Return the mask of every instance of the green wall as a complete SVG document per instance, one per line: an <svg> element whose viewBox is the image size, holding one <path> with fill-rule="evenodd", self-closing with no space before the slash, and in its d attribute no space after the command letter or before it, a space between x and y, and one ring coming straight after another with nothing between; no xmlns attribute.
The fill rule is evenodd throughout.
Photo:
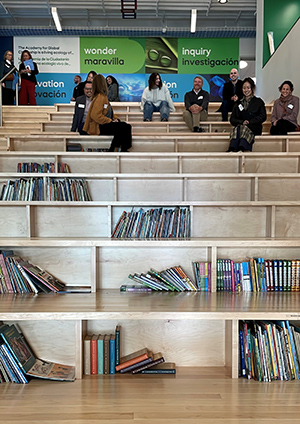
<svg viewBox="0 0 300 424"><path fill-rule="evenodd" d="M269 31L273 31L274 37L274 45L276 49L298 19L300 15L300 0L264 0L264 22L263 45L263 65L265 65L268 60L270 56L267 34Z"/></svg>

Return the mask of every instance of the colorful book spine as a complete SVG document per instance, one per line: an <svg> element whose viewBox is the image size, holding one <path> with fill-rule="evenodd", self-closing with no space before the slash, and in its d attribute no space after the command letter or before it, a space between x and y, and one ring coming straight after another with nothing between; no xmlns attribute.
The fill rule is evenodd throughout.
<svg viewBox="0 0 300 424"><path fill-rule="evenodd" d="M115 335L110 335L109 354L109 374L115 374L116 360L116 344Z"/></svg>
<svg viewBox="0 0 300 424"><path fill-rule="evenodd" d="M118 365L120 364L120 360L121 354L120 356L121 338L121 326L119 325L117 325L115 331L115 364Z"/></svg>
<svg viewBox="0 0 300 424"><path fill-rule="evenodd" d="M92 335L90 343L91 345L90 349L91 359L91 375L97 375L98 373L98 364L97 345L97 340L98 336L94 334L95 335Z"/></svg>
<svg viewBox="0 0 300 424"><path fill-rule="evenodd" d="M99 375L103 375L104 371L104 336L100 334L99 334L97 338L97 365L98 373Z"/></svg>

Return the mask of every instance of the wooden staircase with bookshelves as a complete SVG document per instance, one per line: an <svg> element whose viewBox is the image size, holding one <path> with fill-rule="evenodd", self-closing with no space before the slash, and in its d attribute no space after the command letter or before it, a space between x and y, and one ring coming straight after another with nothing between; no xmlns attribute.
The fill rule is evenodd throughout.
<svg viewBox="0 0 300 424"><path fill-rule="evenodd" d="M180 366L226 368L228 375L238 378L238 321L244 319L300 319L300 293L216 293L216 260L221 257L241 261L252 256L295 259L300 258L300 235L299 224L300 210L299 187L300 138L297 134L280 137L262 136L256 138L253 153L225 153L228 142L228 133L166 133L166 124L163 133L155 122L150 123L136 122L138 104L120 104L114 107L133 119L133 147L130 153L84 152L66 152L67 143L99 145L99 138L83 137L70 133L58 134L32 130L31 134L20 133L12 127L5 133L7 150L0 152L0 186L5 180L20 178L16 171L18 162L64 162L70 166L71 172L68 176L87 179L92 198L92 202L1 202L0 227L0 249L9 249L39 265L69 284L90 286L92 293L71 295L3 296L0 305L0 320L18 322L39 356L54 361L76 365L76 378L82 378L82 341L85 334L102 333L120 324L125 334L121 346L124 355L146 345L158 352L163 344L166 359ZM192 218L191 239L131 240L110 239L110 235L123 210L134 208L190 206ZM144 272L151 268L161 269L179 264L192 276L192 261L212 261L212 293L120 293L119 289L131 272ZM47 121L58 124L70 116L73 105L57 105L45 113L55 119ZM45 122L42 109L33 123ZM182 125L176 115L169 125ZM156 125L157 133L153 134L151 125ZM53 173L50 177L59 178L62 174ZM6 114L7 123L15 118ZM218 105L211 105L212 115ZM38 176L23 173L22 177ZM50 174L39 174L44 179Z"/></svg>

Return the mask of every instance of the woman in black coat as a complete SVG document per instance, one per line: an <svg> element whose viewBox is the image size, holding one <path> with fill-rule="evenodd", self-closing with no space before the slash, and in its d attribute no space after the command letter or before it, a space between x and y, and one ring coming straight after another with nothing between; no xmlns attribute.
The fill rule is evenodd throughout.
<svg viewBox="0 0 300 424"><path fill-rule="evenodd" d="M8 79L3 81L2 84L2 104L5 105L14 105L14 102L15 92L13 89L13 85L14 75L16 72L14 71L13 73L8 76ZM13 57L13 53L9 50L7 50L4 55L3 59L4 60L0 62L0 79L7 74L10 70L14 68Z"/></svg>
<svg viewBox="0 0 300 424"><path fill-rule="evenodd" d="M254 95L255 87L254 81L248 76L243 82L242 91L243 89L243 98L235 104L231 116L230 121L234 128L230 135L230 143L227 152L248 151L252 151L252 146L256 135L261 135L262 131L262 124L266 119L266 112L265 105L262 99L257 97Z"/></svg>

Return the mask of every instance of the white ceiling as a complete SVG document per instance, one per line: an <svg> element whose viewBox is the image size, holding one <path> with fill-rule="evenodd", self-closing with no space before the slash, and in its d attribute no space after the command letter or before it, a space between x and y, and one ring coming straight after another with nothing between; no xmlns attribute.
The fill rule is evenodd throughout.
<svg viewBox="0 0 300 424"><path fill-rule="evenodd" d="M57 7L63 29L63 34L125 35L139 36L163 33L166 36L189 36L200 37L218 36L222 37L235 36L254 37L256 24L256 0L228 0L228 4L221 4L216 0L203 0L199 1L189 0L137 0L136 19L122 19L121 8L121 0L0 0L0 35L24 35L32 33L53 35L55 28L51 15L51 7ZM197 34L190 34L190 23L191 9L197 9Z"/></svg>

